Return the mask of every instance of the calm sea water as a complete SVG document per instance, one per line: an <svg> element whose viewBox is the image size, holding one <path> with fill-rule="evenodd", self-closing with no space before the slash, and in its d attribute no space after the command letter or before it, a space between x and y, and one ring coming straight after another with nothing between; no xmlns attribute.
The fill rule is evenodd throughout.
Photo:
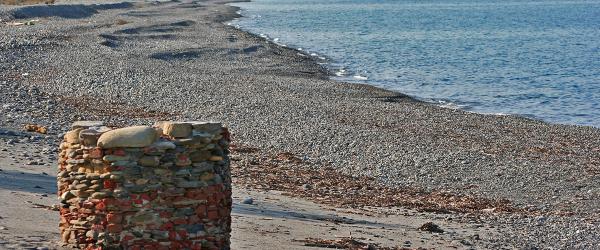
<svg viewBox="0 0 600 250"><path fill-rule="evenodd" d="M600 126L600 1L576 1L433 0L405 1L401 0L255 0L249 3L236 3L244 17L231 23L253 33L262 34L275 42L302 49L312 55L326 57L329 62L327 66L336 71L339 79L362 82L402 92L417 98L449 107L460 108L480 113L517 114L557 123Z"/></svg>

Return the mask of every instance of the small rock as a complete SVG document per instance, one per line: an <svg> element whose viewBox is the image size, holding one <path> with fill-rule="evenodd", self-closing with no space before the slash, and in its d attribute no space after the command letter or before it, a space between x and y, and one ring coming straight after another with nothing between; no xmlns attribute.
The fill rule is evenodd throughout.
<svg viewBox="0 0 600 250"><path fill-rule="evenodd" d="M188 123L171 122L167 122L163 124L162 125L163 133L170 136L177 138L186 138L191 136L192 132L192 125Z"/></svg>
<svg viewBox="0 0 600 250"><path fill-rule="evenodd" d="M224 158L220 156L211 156L209 159L209 161L220 161L224 160Z"/></svg>
<svg viewBox="0 0 600 250"><path fill-rule="evenodd" d="M101 133L95 130L91 129L86 129L81 131L80 130L79 137L80 141L85 145L90 146L96 146L97 141L98 139L101 135Z"/></svg>
<svg viewBox="0 0 600 250"><path fill-rule="evenodd" d="M433 232L440 233L444 232L439 226L431 222L427 222L418 228L418 230L423 231Z"/></svg>
<svg viewBox="0 0 600 250"><path fill-rule="evenodd" d="M464 239L460 240L460 243L467 246L471 246L472 244L472 243Z"/></svg>
<svg viewBox="0 0 600 250"><path fill-rule="evenodd" d="M249 197L245 198L242 202L243 204L247 204L252 205L254 201L253 198Z"/></svg>
<svg viewBox="0 0 600 250"><path fill-rule="evenodd" d="M217 132L222 129L222 125L221 123L211 122L192 122L192 126L195 131L204 132L213 133Z"/></svg>
<svg viewBox="0 0 600 250"><path fill-rule="evenodd" d="M129 127L112 130L102 134L98 140L97 145L103 148L128 147L146 147L152 144L156 140L158 136L156 130L150 127L146 126L132 126L134 127Z"/></svg>
<svg viewBox="0 0 600 250"><path fill-rule="evenodd" d="M149 146L150 148L154 148L158 150L162 150L175 149L176 147L177 146L173 143L169 141L158 141L160 142L156 142Z"/></svg>
<svg viewBox="0 0 600 250"><path fill-rule="evenodd" d="M102 121L75 121L71 126L72 129L76 129L81 128L86 129L92 127L100 127L105 125L106 124Z"/></svg>
<svg viewBox="0 0 600 250"><path fill-rule="evenodd" d="M126 155L125 156L113 155L105 155L103 158L104 161L109 162L129 161L130 159L130 157Z"/></svg>
<svg viewBox="0 0 600 250"><path fill-rule="evenodd" d="M79 133L84 129L79 128L68 132L64 135L64 140L68 143L73 143L71 144L79 143Z"/></svg>
<svg viewBox="0 0 600 250"><path fill-rule="evenodd" d="M75 195L69 191L68 192L64 192L61 196L61 200L65 201L70 199L74 197L75 197Z"/></svg>
<svg viewBox="0 0 600 250"><path fill-rule="evenodd" d="M141 166L150 167L155 167L159 166L160 162L160 158L155 156L143 156L138 160L138 164Z"/></svg>
<svg viewBox="0 0 600 250"><path fill-rule="evenodd" d="M94 192L90 197L93 199L102 199L106 197L107 195L107 193L105 192Z"/></svg>

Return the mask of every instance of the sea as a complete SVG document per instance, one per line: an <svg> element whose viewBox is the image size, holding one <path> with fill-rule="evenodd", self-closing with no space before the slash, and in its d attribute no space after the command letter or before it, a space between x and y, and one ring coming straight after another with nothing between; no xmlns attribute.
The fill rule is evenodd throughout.
<svg viewBox="0 0 600 250"><path fill-rule="evenodd" d="M325 61L325 66L335 73L334 79L351 82L364 83L407 94L415 98L445 107L480 113L504 115L520 115L553 123L583 125L600 127L600 1L506 0L253 0L249 2L231 4L242 8L239 13L244 16L228 24L264 37L275 43L290 47Z"/></svg>

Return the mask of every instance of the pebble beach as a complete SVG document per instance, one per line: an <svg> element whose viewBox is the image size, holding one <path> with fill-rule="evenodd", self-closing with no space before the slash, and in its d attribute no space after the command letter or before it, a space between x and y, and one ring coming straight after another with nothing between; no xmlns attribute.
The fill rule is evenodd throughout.
<svg viewBox="0 0 600 250"><path fill-rule="evenodd" d="M72 122L80 120L101 120L116 126L150 124L163 120L220 121L232 132L232 143L240 148L232 163L234 187L250 192L272 189L291 193L292 197L335 207L355 202L353 209L399 206L416 210L429 218L455 223L468 228L478 225L497 232L484 237L457 236L456 248L596 249L600 242L600 129L592 127L553 124L516 116L485 115L440 107L413 99L403 94L365 85L330 80L330 74L315 58L290 48L283 47L225 24L240 15L225 1L201 1L143 2L110 3L106 2L60 2L56 5L0 6L0 130L1 168L8 168L9 162L28 169L44 168L47 174L54 175L58 143ZM295 186L277 185L277 179L270 180L271 186L255 184L268 178L262 171L278 176L301 174ZM24 124L37 124L48 128L47 134L22 132ZM316 189L313 180L328 181L327 173L340 181ZM58 228L45 230L49 243L58 237ZM402 247L415 247L415 238L395 242ZM407 199L430 199L428 206ZM388 198L393 202L373 202L377 196ZM465 200L472 202L472 206L455 205ZM444 194L444 199L430 198L432 194ZM332 195L331 189L346 195ZM48 207L56 200L49 196ZM34 25L19 24L32 20ZM349 201L336 203L345 196ZM406 191L406 196L393 196ZM420 237L410 233L405 237ZM245 245L244 249L259 248Z"/></svg>

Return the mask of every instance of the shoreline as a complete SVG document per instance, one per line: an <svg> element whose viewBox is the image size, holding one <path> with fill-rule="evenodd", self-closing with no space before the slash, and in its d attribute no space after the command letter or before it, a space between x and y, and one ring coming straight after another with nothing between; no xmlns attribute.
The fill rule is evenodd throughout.
<svg viewBox="0 0 600 250"><path fill-rule="evenodd" d="M323 170L342 174L350 179L371 178L384 187L421 189L427 192L454 193L465 196L449 196L452 200L472 196L493 200L509 200L514 207L528 211L542 211L543 226L527 221L539 219L528 215L495 213L482 217L481 222L516 231L505 234L499 244L518 246L565 246L572 243L594 244L599 236L588 230L598 225L600 185L595 181L599 172L600 130L596 128L552 124L520 117L473 114L458 110L449 110L370 85L340 82L326 78L322 67L308 58L296 55L298 51L268 43L264 39L224 24L224 19L234 16L236 11L220 2L192 3L166 3L102 11L92 16L79 19L45 18L35 25L19 29L0 24L0 31L8 34L0 43L0 68L8 70L0 73L1 88L12 90L0 94L2 111L12 116L0 118L0 127L19 129L23 123L32 122L48 126L52 136L57 136L70 121L81 119L106 120L114 124L141 124L160 119L201 120L225 121L233 131L236 144L259 148L261 152L242 157L240 164L263 166L262 158L287 152L301 161L300 170ZM191 95L174 95L172 89L185 88ZM333 184L328 192L351 192ZM585 232L584 239L570 234L577 230ZM125 24L114 24L116 19L123 19ZM291 175L273 168L279 175ZM38 107L46 110L37 113ZM242 181L255 180L244 177Z"/></svg>
<svg viewBox="0 0 600 250"><path fill-rule="evenodd" d="M227 22L226 25L231 26L243 32L249 33L257 37L266 41L282 47L291 49L301 54L314 60L317 64L322 65L327 70L329 79L344 83L357 84L362 84L379 88L386 91L390 91L402 95L407 96L414 100L444 108L463 111L476 114L496 116L508 116L517 117L530 120L538 121L550 124L571 126L600 128L600 126L571 123L564 123L548 121L530 114L531 115L516 113L489 112L469 110L476 107L466 106L466 108L461 104L449 99L441 98L434 99L428 98L423 98L416 96L405 94L400 91L386 88L374 82L370 82L370 78L363 80L354 80L350 79L360 75L351 76L347 75L343 77L336 74L336 68L327 66L337 62L334 61L326 55L321 54L311 55L308 51L297 49L302 48L297 45L290 45L276 42L267 34L257 34L241 26L237 27ZM232 21L242 18L250 18L248 17L244 17L240 12L242 8L231 4L239 2L252 2L252 0L242 0L240 1L235 1L226 4L239 9L235 12L240 16L229 21Z"/></svg>

